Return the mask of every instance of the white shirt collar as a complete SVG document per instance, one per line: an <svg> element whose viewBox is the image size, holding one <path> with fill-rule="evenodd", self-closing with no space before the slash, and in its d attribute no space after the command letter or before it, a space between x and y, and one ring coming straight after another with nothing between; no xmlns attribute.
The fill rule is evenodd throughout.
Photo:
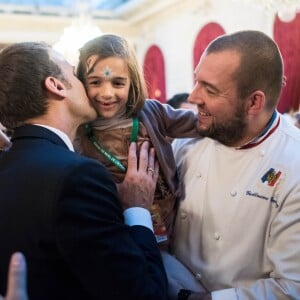
<svg viewBox="0 0 300 300"><path fill-rule="evenodd" d="M70 150L74 152L74 148L72 143L70 139L65 133L58 129L50 126L38 124L33 124L35 125L43 127L48 129L58 135L65 143L69 149Z"/></svg>

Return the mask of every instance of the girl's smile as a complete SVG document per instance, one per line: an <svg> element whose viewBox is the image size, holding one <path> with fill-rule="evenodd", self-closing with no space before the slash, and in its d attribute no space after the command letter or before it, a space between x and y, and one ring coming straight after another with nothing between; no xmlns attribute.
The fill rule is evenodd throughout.
<svg viewBox="0 0 300 300"><path fill-rule="evenodd" d="M105 118L111 118L121 113L126 111L126 106L128 99L130 84L130 80L128 68L124 60L118 57L110 57L99 60L98 56L94 55L89 58L87 69L87 86L86 86L88 95L98 113L99 116Z"/></svg>

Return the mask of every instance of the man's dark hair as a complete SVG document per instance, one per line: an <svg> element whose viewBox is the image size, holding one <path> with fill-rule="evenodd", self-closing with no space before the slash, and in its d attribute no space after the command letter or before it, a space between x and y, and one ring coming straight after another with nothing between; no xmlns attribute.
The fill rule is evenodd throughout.
<svg viewBox="0 0 300 300"><path fill-rule="evenodd" d="M28 42L13 44L3 49L0 53L0 122L8 129L12 129L23 124L28 119L43 115L47 110L48 105L46 99L47 97L44 82L48 76L61 76L61 69L51 59L49 55L50 46L45 43Z"/></svg>

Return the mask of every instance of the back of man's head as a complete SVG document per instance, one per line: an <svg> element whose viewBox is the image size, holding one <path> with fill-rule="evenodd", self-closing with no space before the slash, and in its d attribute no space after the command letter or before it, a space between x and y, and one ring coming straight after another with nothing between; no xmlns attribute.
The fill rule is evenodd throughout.
<svg viewBox="0 0 300 300"><path fill-rule="evenodd" d="M0 121L6 128L11 129L21 125L28 119L42 115L47 111L47 96L44 84L44 81L47 76L60 74L61 72L58 66L51 61L49 57L49 51L50 47L45 43L27 42L13 44L3 49L0 53Z"/></svg>

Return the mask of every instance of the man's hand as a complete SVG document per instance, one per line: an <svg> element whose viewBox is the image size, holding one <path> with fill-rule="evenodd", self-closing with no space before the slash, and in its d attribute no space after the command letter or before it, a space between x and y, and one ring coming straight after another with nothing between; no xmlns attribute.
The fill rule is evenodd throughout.
<svg viewBox="0 0 300 300"><path fill-rule="evenodd" d="M153 148L149 149L149 142L144 142L141 146L139 155L139 159L137 156L137 147L136 143L131 143L129 150L128 161L128 167L126 175L123 182L117 185L121 203L124 209L131 207L142 207L150 210L151 205L153 202L155 189L158 176L159 168L158 163L155 159L155 152Z"/></svg>
<svg viewBox="0 0 300 300"><path fill-rule="evenodd" d="M0 296L0 300L28 300L28 297L26 287L26 262L24 256L20 253L14 253L11 258L9 267L8 276L7 293L5 297Z"/></svg>

